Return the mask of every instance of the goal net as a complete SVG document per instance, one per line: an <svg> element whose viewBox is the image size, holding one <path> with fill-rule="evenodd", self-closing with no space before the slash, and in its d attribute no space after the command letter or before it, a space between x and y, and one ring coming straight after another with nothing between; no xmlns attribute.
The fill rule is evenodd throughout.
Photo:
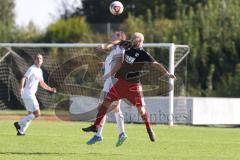
<svg viewBox="0 0 240 160"><path fill-rule="evenodd" d="M101 78L103 74L102 67L99 62L105 62L106 54L97 53L95 47L99 44L20 44L2 43L0 46L0 75L0 109L4 109L8 108L13 109L23 109L24 107L19 92L19 83L29 66L33 64L33 56L40 52L44 58L44 62L42 66L45 81L49 86L57 88L57 94L52 94L44 90L40 86L36 94L41 108L51 108L55 109L57 115L63 110L85 113L84 117L80 116L71 117L74 119L87 120L91 119L94 114L92 112L99 102L99 97L102 87L103 87ZM168 111L170 115L173 114L173 96L185 96L187 79L187 62L186 57L189 52L189 47L186 45L181 45L157 43L146 43L144 47L154 58L168 68L170 72L175 74L178 79L174 82L170 80L154 68L146 68L147 72L142 78L143 92L145 98L152 97L170 97L168 100Z"/></svg>

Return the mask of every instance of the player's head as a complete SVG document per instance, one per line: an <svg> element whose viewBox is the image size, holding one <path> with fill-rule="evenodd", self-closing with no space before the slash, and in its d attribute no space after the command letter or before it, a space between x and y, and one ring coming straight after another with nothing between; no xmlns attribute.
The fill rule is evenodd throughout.
<svg viewBox="0 0 240 160"><path fill-rule="evenodd" d="M111 36L111 41L120 40L126 40L126 34L122 31L118 31L114 32Z"/></svg>
<svg viewBox="0 0 240 160"><path fill-rule="evenodd" d="M43 62L43 58L42 54L39 53L35 55L34 58L34 63L37 67L41 67L41 66Z"/></svg>
<svg viewBox="0 0 240 160"><path fill-rule="evenodd" d="M131 39L133 44L133 47L138 48L142 47L143 46L144 38L143 34L138 32L136 32L132 35Z"/></svg>

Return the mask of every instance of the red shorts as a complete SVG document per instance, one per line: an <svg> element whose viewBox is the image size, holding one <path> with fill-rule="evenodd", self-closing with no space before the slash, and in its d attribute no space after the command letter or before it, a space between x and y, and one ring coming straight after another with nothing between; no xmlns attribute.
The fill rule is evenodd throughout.
<svg viewBox="0 0 240 160"><path fill-rule="evenodd" d="M145 102L144 101L142 91L142 87L140 83L133 83L120 79L118 79L118 80L109 91L105 99L111 102L116 101L120 99L126 98L127 100L131 102L133 106L140 107L145 106Z"/></svg>

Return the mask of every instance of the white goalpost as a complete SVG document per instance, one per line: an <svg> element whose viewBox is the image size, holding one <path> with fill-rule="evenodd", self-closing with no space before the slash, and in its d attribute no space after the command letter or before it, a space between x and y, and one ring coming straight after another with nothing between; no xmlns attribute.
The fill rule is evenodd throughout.
<svg viewBox="0 0 240 160"><path fill-rule="evenodd" d="M53 83L58 81L59 79L64 81L77 81L83 83L81 77L77 76L77 74L65 75L64 71L65 72L69 71L71 73L75 71L73 68L81 64L82 66L89 67L85 65L88 63L97 63L97 61L90 58L84 57L84 55L95 55L95 47L100 43L0 43L0 71L1 75L0 80L0 91L6 94L0 94L0 109L5 107L9 105L5 98L9 99L10 94L15 95L17 100L21 101L17 92L16 89L18 87L18 83L20 75L23 74L30 61L29 59L25 60L39 52L45 54L43 55L48 57L45 59L46 64L45 68L47 72L49 77L53 76L54 78L49 78L49 83ZM147 51L149 50L150 54L154 53L154 58L161 59L164 56L168 61L164 65L168 67L169 72L173 74L175 73L175 69L185 60L190 51L189 45L180 45L172 43L145 43L144 47ZM169 125L173 125L174 121L174 88L175 84L174 80L170 79L166 79L168 82L170 87L168 95L169 117L168 121ZM66 93L74 95L77 89L79 90L79 88L72 85L64 85L64 87L60 86L60 91L65 89ZM39 96L43 100L43 104L48 104L52 103L47 93L40 91ZM99 90L92 90L88 88L88 90L82 90L83 93L96 95ZM90 72L95 74L94 80L97 79L98 74L93 68ZM185 73L187 68L183 68L184 72L178 74L186 79L185 75L181 75ZM58 66L70 66L70 69L62 68ZM159 56L158 52L162 52L166 55L164 55ZM78 71L83 69L84 67L78 67ZM80 56L78 63L76 57ZM95 57L100 59L104 59L104 57ZM87 79L91 79L94 77L87 77ZM179 94L175 94L178 96L183 96ZM75 65L71 69L71 65ZM85 80L84 83L89 84ZM155 49L159 50L161 51L155 51ZM167 58L166 54L169 54ZM70 58L73 61L69 61Z"/></svg>

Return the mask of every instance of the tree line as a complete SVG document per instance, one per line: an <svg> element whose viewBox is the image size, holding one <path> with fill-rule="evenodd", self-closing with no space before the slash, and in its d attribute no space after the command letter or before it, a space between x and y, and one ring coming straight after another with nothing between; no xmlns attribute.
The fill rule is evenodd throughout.
<svg viewBox="0 0 240 160"><path fill-rule="evenodd" d="M106 34L95 32L94 27L100 23L119 23L121 30L125 31L128 35L136 31L142 32L145 36L145 42L155 42L183 44L187 44L191 47L191 52L188 58L188 77L187 92L189 96L212 96L239 97L240 93L240 84L238 83L240 79L240 43L239 39L240 35L240 1L236 0L155 0L148 1L130 0L120 0L124 5L125 9L122 15L116 17L109 13L108 7L112 0L82 0L82 7L75 7L73 11L67 11L67 7L65 7L66 11L60 16L61 18L48 26L45 32L40 32L32 22L26 27L19 28L14 23L14 0L2 0L0 7L0 36L1 42L57 42L61 43L68 42L97 42L97 43L105 41L107 37Z"/></svg>

